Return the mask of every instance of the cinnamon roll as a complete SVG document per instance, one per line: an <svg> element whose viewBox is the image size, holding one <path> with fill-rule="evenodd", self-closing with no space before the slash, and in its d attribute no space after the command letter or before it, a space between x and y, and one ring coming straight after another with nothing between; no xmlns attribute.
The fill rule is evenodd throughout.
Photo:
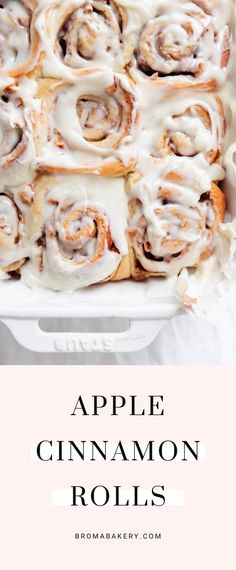
<svg viewBox="0 0 236 570"><path fill-rule="evenodd" d="M139 115L135 95L127 79L120 75L115 77L110 70L103 71L85 71L78 80L72 84L47 80L43 80L39 95L42 100L43 110L38 141L38 167L39 171L85 172L94 173L106 176L114 176L121 175L134 169L136 158L135 140Z"/></svg>
<svg viewBox="0 0 236 570"><path fill-rule="evenodd" d="M142 2L137 1L137 13L139 13L139 23L136 27L136 48L134 54L134 59L137 66L145 75L150 76L154 75L163 76L186 74L195 78L203 77L209 79L213 78L222 83L225 78L230 57L232 38L232 13L233 9L231 1L218 2L174 0L170 3L163 0L147 0L144 7Z"/></svg>
<svg viewBox="0 0 236 570"><path fill-rule="evenodd" d="M153 152L153 156L162 158L171 154L178 156L185 156L194 157L202 152L208 163L211 164L222 159L222 146L225 133L225 123L222 103L219 97L213 97L206 100L186 98L179 106L175 103L169 116L163 114L166 110L164 104L162 108L163 112L160 133L157 137Z"/></svg>
<svg viewBox="0 0 236 570"><path fill-rule="evenodd" d="M123 31L126 25L127 17L125 7L121 6L118 0L64 0L66 1L56 0L47 5L40 13L37 22L37 28L40 36L44 58L42 64L44 76L68 78L76 74L78 70L85 68L108 67L116 71L121 72L129 61L132 51L131 46L125 46L123 39Z"/></svg>
<svg viewBox="0 0 236 570"><path fill-rule="evenodd" d="M28 0L2 0L0 4L0 76L5 75L12 77L17 77L25 75L33 70L36 65L39 46L39 38L34 25L34 19L33 12L36 2Z"/></svg>
<svg viewBox="0 0 236 570"><path fill-rule="evenodd" d="M0 187L0 280L8 277L12 274L16 274L25 262L29 254L29 247L27 242L26 229L27 220L30 208L33 201L33 194L31 185L29 185L18 188Z"/></svg>
<svg viewBox="0 0 236 570"><path fill-rule="evenodd" d="M222 155L223 145L226 129L226 123L223 104L219 95L205 92L205 88L202 89L199 83L199 89L190 90L183 87L174 92L166 82L158 85L143 80L138 82L137 87L141 113L141 147L147 154L161 159L171 155L194 158L201 156L207 164L222 163ZM219 167L219 174L214 172L215 179L220 179L224 174Z"/></svg>
<svg viewBox="0 0 236 570"><path fill-rule="evenodd" d="M130 271L127 241L126 237L127 217L127 202L125 198L124 185L122 179L100 179L96 177L67 175L63 176L42 175L35 184L35 199L31 212L31 221L29 225L29 237L31 244L31 260L22 270L23 277L28 285L33 286L49 287L54 290L73 290L106 280L118 280L130 277Z"/></svg>
<svg viewBox="0 0 236 570"><path fill-rule="evenodd" d="M0 171L1 183L12 185L18 185L30 181L34 176L35 159L34 138L33 134L35 117L35 109L30 105L29 101L23 99L18 87L13 86L1 91L0 92Z"/></svg>
<svg viewBox="0 0 236 570"><path fill-rule="evenodd" d="M152 276L177 276L184 267L195 267L210 256L214 251L216 237L220 222L224 220L225 201L223 193L215 184L211 182L208 176L189 163L188 159L179 159L178 163L171 159L164 161L161 165L152 161L149 165L149 173L131 175L129 208L130 212L129 223L129 232L131 248L131 266L132 276L137 280L142 280Z"/></svg>

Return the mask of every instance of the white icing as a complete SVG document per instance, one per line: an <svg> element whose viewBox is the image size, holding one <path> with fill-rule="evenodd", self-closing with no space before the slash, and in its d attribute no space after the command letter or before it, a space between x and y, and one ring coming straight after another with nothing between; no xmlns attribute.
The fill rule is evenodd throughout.
<svg viewBox="0 0 236 570"><path fill-rule="evenodd" d="M31 99L31 105L35 105L35 102L31 98L35 97L37 92L38 86L37 82L35 78L21 77L18 82L17 90L18 96L22 98L23 99Z"/></svg>
<svg viewBox="0 0 236 570"><path fill-rule="evenodd" d="M214 254L208 259L200 264L198 268L194 271L189 270L186 268L181 271L176 283L176 292L181 301L190 300L189 309L191 305L191 299L193 300L192 309L201 315L207 314L209 307L213 304L213 310L217 312L218 308L218 304L220 296L224 295L224 304L226 300L227 290L230 286L235 290L236 268L235 260L236 246L236 219L231 223L220 224L216 241Z"/></svg>
<svg viewBox="0 0 236 570"><path fill-rule="evenodd" d="M70 175L54 177L45 182L45 188L41 200L40 212L37 204L36 210L32 215L32 223L30 227L30 239L32 246L32 260L23 267L22 274L26 283L31 286L49 287L55 290L73 290L99 282L110 277L118 267L123 256L128 253L128 249L126 237L127 219L127 203L124 190L124 183L122 179L103 179L95 177ZM104 221L106 228L110 228L112 240L118 252L112 251L106 242L102 257L91 263L91 259L94 255L99 241L94 224L95 216L87 214L87 207L96 212ZM91 234L89 238L79 237L75 239L74 235L78 230L85 229L85 225ZM46 235L46 246L36 245L44 230ZM38 256L43 253L42 262L42 269L38 264ZM77 213L73 219L73 213L79 210L83 213L80 217ZM73 242L68 238L66 232L73 236ZM56 235L51 236L51 232L56 231ZM72 220L67 223L70 218L72 213Z"/></svg>

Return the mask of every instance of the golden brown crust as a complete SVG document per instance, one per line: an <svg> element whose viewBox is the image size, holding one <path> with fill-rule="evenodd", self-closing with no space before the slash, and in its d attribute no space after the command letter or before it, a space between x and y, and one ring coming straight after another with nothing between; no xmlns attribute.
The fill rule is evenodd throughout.
<svg viewBox="0 0 236 570"><path fill-rule="evenodd" d="M220 188L214 183L212 183L212 186L210 194L213 204L217 211L219 216L219 220L221 223L224 222L225 213L226 205L226 199L224 194Z"/></svg>
<svg viewBox="0 0 236 570"><path fill-rule="evenodd" d="M46 172L54 174L57 172L63 174L63 173L82 174L92 174L96 173L100 176L109 177L119 177L124 176L135 169L135 160L130 161L126 167L119 159L115 161L100 166L96 166L92 164L87 165L89 166L74 167L68 168L61 166L55 166L47 164L43 164L38 165L37 170L38 173L46 173Z"/></svg>
<svg viewBox="0 0 236 570"><path fill-rule="evenodd" d="M115 272L113 274L110 279L110 281L117 282L122 280L129 279L131 276L130 257L131 256L127 255L125 256L124 256L119 266Z"/></svg>
<svg viewBox="0 0 236 570"><path fill-rule="evenodd" d="M213 79L208 81L201 81L188 79L172 78L168 77L162 78L152 76L151 81L155 83L157 87L162 87L166 88L167 92L169 91L169 96L173 95L173 90L180 92L185 90L205 92L213 92L216 90L217 86L216 80Z"/></svg>
<svg viewBox="0 0 236 570"><path fill-rule="evenodd" d="M6 273L14 273L18 271L24 264L26 260L27 259L23 259L13 263L11 265L5 266L0 266L1 270L5 272Z"/></svg>

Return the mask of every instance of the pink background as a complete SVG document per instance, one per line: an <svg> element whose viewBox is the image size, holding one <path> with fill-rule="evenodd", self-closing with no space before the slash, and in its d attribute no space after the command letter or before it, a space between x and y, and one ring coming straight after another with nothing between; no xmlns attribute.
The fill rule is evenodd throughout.
<svg viewBox="0 0 236 570"><path fill-rule="evenodd" d="M236 367L44 367L2 367L0 384L1 428L1 534L0 565L4 570L36 570L43 569L64 570L70 568L127 568L142 569L146 566L170 570L174 567L183 570L230 569L235 567L235 469L234 452L235 414L234 410ZM206 461L185 463L146 463L41 463L31 460L31 446L44 439L104 440L129 442L133 439L141 441L172 439L177 442L183 439L191 441L198 439L207 447ZM69 508L52 506L52 489L66 489L75 484L92 487L100 483L109 486L120 484L126 488L136 484L145 488L164 483L168 489L185 489L185 507L143 508ZM80 393L88 400L91 394L140 394L144 405L148 394L163 394L165 399L165 418L131 418L125 410L118 419L105 414L98 418L69 416ZM162 532L162 540L114 541L75 541L74 532Z"/></svg>

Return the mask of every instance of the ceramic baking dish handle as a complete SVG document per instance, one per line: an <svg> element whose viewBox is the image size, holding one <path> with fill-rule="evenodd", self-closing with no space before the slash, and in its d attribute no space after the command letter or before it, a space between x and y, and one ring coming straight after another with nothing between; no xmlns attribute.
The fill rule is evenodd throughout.
<svg viewBox="0 0 236 570"><path fill-rule="evenodd" d="M12 319L2 319L2 322L9 328L17 342L23 347L29 350L40 353L78 353L95 352L104 353L127 352L133 352L138 351L150 345L160 331L166 321L164 320L134 320L130 321L130 326L128 330L124 332L104 333L74 333L64 332L60 333L54 332L44 332L39 325L39 320L27 319Z"/></svg>

